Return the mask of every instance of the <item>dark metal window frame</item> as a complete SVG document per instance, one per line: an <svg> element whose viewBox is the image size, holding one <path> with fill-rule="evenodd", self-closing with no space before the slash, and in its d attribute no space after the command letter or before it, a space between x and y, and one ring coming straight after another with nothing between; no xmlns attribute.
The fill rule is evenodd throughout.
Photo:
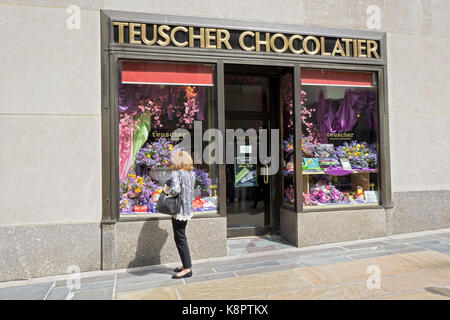
<svg viewBox="0 0 450 320"><path fill-rule="evenodd" d="M376 32L277 24L216 19L175 16L130 12L111 11L101 10L101 21L102 113L102 223L107 224L119 221L159 219L154 217L136 218L120 217L119 207L118 115L117 111L118 101L119 60L126 59L216 64L215 80L218 129L225 135L224 76L224 64L262 65L291 67L294 71L295 138L295 168L302 168L301 137L300 105L301 75L301 68L338 69L342 70L371 71L377 73L379 132L381 184L381 205L332 209L320 208L321 211L379 208L391 208L391 181L389 143L389 118L387 84L386 33ZM376 60L342 57L310 56L298 56L290 54L235 52L193 48L151 47L139 45L119 44L113 42L113 30L112 21L124 21L148 23L158 23L213 27L218 26L229 29L252 30L274 33L279 32L342 37L367 38L380 41L381 59ZM226 217L225 165L219 165L219 215L203 215L200 217ZM302 192L303 188L302 170L296 170L296 186L295 190L296 204L294 211L298 213L307 212L309 208L303 208Z"/></svg>

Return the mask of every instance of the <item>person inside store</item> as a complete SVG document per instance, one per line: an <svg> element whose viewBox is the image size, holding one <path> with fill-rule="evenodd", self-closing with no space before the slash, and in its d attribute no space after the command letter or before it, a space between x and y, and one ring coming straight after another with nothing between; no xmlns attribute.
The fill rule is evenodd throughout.
<svg viewBox="0 0 450 320"><path fill-rule="evenodd" d="M174 269L175 274L171 277L174 279L178 279L190 277L192 276L192 266L189 248L186 233L186 228L187 222L193 217L193 209L194 189L195 177L193 169L193 160L188 152L181 150L174 155L172 165L172 171L170 179L170 186L166 184L162 190L169 196L174 196L179 195L181 202L180 212L172 217L172 224L175 242L182 264L183 265Z"/></svg>

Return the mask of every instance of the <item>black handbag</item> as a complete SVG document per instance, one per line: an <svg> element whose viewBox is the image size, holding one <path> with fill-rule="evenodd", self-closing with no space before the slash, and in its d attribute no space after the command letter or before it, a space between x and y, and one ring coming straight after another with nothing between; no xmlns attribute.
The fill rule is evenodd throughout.
<svg viewBox="0 0 450 320"><path fill-rule="evenodd" d="M181 210L181 200L179 194L178 194L174 196L169 196L163 192L160 195L156 205L156 209L161 213L173 215L178 214ZM172 185L172 181L171 180L170 185Z"/></svg>

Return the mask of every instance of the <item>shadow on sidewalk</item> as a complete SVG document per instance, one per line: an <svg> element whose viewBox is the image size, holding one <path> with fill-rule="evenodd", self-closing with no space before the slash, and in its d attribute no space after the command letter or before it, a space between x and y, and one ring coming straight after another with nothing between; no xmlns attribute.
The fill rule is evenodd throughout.
<svg viewBox="0 0 450 320"><path fill-rule="evenodd" d="M148 269L131 270L126 272L136 275L146 275L152 273L164 273L169 274L172 270L166 267L156 267L161 264L161 251L168 238L168 233L166 230L159 228L160 220L155 221L148 221L144 223L139 235L135 258L128 264L127 268L131 269L132 268L143 267L148 266Z"/></svg>

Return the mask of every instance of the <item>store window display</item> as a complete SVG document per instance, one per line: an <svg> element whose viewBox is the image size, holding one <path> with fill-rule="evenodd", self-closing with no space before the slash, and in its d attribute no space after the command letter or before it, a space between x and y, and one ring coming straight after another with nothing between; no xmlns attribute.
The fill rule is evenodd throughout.
<svg viewBox="0 0 450 320"><path fill-rule="evenodd" d="M294 142L294 110L293 87L293 80L292 73L289 72L281 78L281 89L282 111L282 137L283 141L282 148L283 170L282 173L282 184L284 197L282 198L285 206L294 207L295 203L295 193L294 189L295 175Z"/></svg>
<svg viewBox="0 0 450 320"><path fill-rule="evenodd" d="M304 207L378 204L380 192L378 156L379 152L378 143L378 112L377 91L374 73L364 72L351 72L311 69L302 69L301 98L302 147L303 159L302 169L303 185L303 203ZM289 188L285 192L285 198L289 199L293 192ZM290 145L290 140L286 139L284 145ZM288 163L285 168L289 169Z"/></svg>
<svg viewBox="0 0 450 320"><path fill-rule="evenodd" d="M121 61L121 67L118 103L119 121L119 190L120 200L119 209L121 215L134 215L159 214L156 209L156 203L164 185L171 173L172 157L175 151L182 149L179 143L187 137L182 133L173 133L177 129L185 129L190 133L192 150L187 150L193 154L194 121L201 121L203 131L216 126L217 119L214 96L214 65L165 63L136 61ZM195 164L195 199L193 199L193 212L217 213L217 165Z"/></svg>

